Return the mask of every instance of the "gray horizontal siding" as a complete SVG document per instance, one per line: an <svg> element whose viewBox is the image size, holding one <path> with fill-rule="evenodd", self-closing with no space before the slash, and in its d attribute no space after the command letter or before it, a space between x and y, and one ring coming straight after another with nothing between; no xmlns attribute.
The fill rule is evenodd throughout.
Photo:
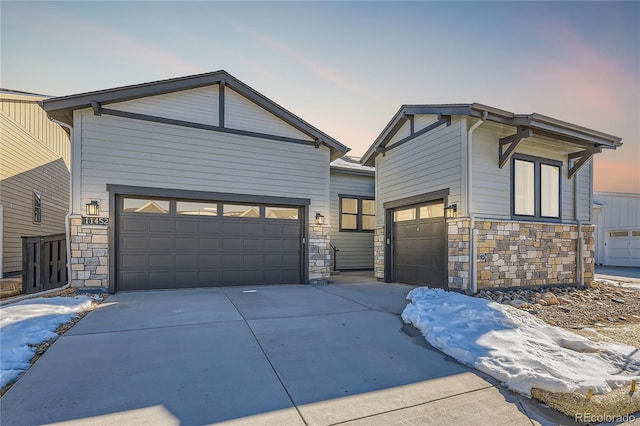
<svg viewBox="0 0 640 426"><path fill-rule="evenodd" d="M511 163L506 164L502 169L498 165L499 139L514 132L508 129L501 130L495 127L482 125L473 133L473 169L472 173L473 203L473 213L481 217L487 217L501 219L507 219L511 217ZM522 154L545 158L562 162L561 196L562 200L561 212L563 221L574 221L574 180L568 178L567 154L557 149L548 148L548 143L542 144L534 138L521 142L516 152ZM581 220L590 221L590 211L592 167L589 163L575 176L579 181L579 216Z"/></svg>
<svg viewBox="0 0 640 426"><path fill-rule="evenodd" d="M0 113L0 152L0 201L3 207L3 273L18 272L22 269L21 236L46 235L65 232L64 220L68 211L69 191L69 171L64 160L48 146L36 138L34 134L7 117L5 113ZM38 224L32 222L33 206L33 190L41 193L42 207L42 222Z"/></svg>
<svg viewBox="0 0 640 426"><path fill-rule="evenodd" d="M218 85L204 87L148 97L105 105L110 109L154 116L217 126L219 122L219 101L218 99L219 89Z"/></svg>
<svg viewBox="0 0 640 426"><path fill-rule="evenodd" d="M454 119L449 127L443 125L400 146L388 152L384 156L378 155L376 159L377 225L383 227L384 219L383 203L448 188L450 189L449 202L454 203L460 203L462 158L461 151L461 119Z"/></svg>
<svg viewBox="0 0 640 426"><path fill-rule="evenodd" d="M225 90L225 126L229 128L244 130L307 140L313 140L309 136L291 126L277 117L231 89L227 87Z"/></svg>
<svg viewBox="0 0 640 426"><path fill-rule="evenodd" d="M372 232L339 232L339 214L340 198L338 194L367 196L373 198L375 194L375 181L373 176L364 176L345 173L331 170L330 183L331 214L330 218L331 232L330 236L332 244L340 250L337 254L337 270L362 269L373 269L374 264L373 251L374 236Z"/></svg>
<svg viewBox="0 0 640 426"><path fill-rule="evenodd" d="M311 198L311 211L329 215L328 194L329 168L329 149L324 147L317 149L312 146L256 138L110 116L95 117L90 110L85 110L82 116L81 132L82 136L82 190L80 206L94 199L101 199L101 211L108 212L108 197L106 191L106 183L138 186L288 197Z"/></svg>

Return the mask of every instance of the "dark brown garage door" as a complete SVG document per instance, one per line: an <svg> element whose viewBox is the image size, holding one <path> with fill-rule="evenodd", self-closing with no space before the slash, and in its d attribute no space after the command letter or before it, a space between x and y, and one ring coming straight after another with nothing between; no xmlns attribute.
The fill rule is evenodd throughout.
<svg viewBox="0 0 640 426"><path fill-rule="evenodd" d="M212 201L192 201L123 197L117 197L117 290L136 290L246 285L279 284L301 283L302 211L300 207L251 204L234 204Z"/></svg>
<svg viewBox="0 0 640 426"><path fill-rule="evenodd" d="M408 207L397 208L393 212L393 281L439 288L446 288L445 260L445 234L444 203L440 201Z"/></svg>

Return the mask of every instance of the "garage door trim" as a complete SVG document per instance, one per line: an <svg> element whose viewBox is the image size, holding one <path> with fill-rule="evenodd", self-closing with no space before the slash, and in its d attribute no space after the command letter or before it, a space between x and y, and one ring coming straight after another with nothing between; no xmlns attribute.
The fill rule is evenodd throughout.
<svg viewBox="0 0 640 426"><path fill-rule="evenodd" d="M286 205L300 207L302 212L301 223L301 236L303 243L301 248L302 264L301 278L304 283L308 283L308 251L307 246L308 220L310 199L302 198L267 196L244 194L198 191L175 189L144 187L107 184L106 188L109 193L109 221L110 225L108 229L109 251L109 293L115 293L117 288L117 280L116 276L117 268L117 230L118 226L117 219L117 198L129 196L138 197L155 197L172 199L199 200L206 200L233 203L248 203L278 205Z"/></svg>
<svg viewBox="0 0 640 426"><path fill-rule="evenodd" d="M383 203L385 222L385 254L384 281L388 283L393 282L393 239L393 210L403 207L408 207L439 200L443 200L445 206L448 205L449 188L431 192ZM448 274L447 262L448 256L448 231L444 236L445 240L444 244L445 248L444 259L445 257L445 275ZM445 282L445 287L448 288L448 282ZM447 229L445 216L445 231Z"/></svg>

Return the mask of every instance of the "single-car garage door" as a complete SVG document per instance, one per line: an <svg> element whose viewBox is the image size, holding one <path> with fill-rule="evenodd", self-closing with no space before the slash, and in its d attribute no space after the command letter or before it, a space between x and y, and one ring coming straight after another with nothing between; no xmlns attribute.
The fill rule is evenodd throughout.
<svg viewBox="0 0 640 426"><path fill-rule="evenodd" d="M446 233L444 213L444 204L441 200L433 202L407 207L396 208L393 212L393 281L398 282L446 289L445 250Z"/></svg>
<svg viewBox="0 0 640 426"><path fill-rule="evenodd" d="M197 201L125 197L119 196L117 200L116 251L116 291L268 284L289 284L302 282L302 207L255 204L236 204L214 201Z"/></svg>

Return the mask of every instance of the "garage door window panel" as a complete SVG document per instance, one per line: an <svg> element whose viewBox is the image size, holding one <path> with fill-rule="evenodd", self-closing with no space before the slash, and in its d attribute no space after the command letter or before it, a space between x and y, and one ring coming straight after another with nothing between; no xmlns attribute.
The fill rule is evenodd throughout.
<svg viewBox="0 0 640 426"><path fill-rule="evenodd" d="M265 207L265 218L270 219L289 220L293 220L297 221L299 217L299 209L290 207Z"/></svg>
<svg viewBox="0 0 640 426"><path fill-rule="evenodd" d="M249 218L260 218L260 207L256 205L243 205L227 204L223 204L223 215L226 217Z"/></svg>
<svg viewBox="0 0 640 426"><path fill-rule="evenodd" d="M138 213L161 214L170 214L170 202L165 200L144 199L130 198L125 198L122 204L124 213Z"/></svg>
<svg viewBox="0 0 640 426"><path fill-rule="evenodd" d="M201 216L218 216L218 204L209 202L196 202L176 201L176 212L178 215Z"/></svg>

